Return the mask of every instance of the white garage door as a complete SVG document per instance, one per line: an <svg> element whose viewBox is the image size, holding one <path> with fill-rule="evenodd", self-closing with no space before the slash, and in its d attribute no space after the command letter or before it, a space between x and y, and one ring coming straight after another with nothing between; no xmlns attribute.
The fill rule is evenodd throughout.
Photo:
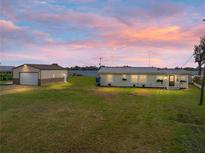
<svg viewBox="0 0 205 154"><path fill-rule="evenodd" d="M20 84L25 85L38 85L38 73L20 73Z"/></svg>

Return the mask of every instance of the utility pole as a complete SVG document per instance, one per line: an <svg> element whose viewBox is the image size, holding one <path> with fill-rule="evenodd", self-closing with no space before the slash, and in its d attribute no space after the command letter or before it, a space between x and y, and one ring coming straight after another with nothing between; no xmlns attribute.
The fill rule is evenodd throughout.
<svg viewBox="0 0 205 154"><path fill-rule="evenodd" d="M204 104L203 103L204 90L205 82L205 65L204 63L203 76L201 90L201 94L199 106L200 105Z"/></svg>
<svg viewBox="0 0 205 154"><path fill-rule="evenodd" d="M205 82L205 64L204 62L203 76L201 90L201 94L199 106L200 105L204 104L203 103L204 90ZM205 22L205 19L202 20ZM203 50L203 52L204 52L204 51Z"/></svg>

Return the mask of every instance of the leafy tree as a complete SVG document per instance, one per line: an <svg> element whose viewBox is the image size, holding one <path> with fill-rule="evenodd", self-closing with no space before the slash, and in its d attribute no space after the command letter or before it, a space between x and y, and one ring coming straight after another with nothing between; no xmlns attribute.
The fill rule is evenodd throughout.
<svg viewBox="0 0 205 154"><path fill-rule="evenodd" d="M199 45L195 45L194 48L194 52L195 62L199 63L198 64L198 75L201 75L201 68L202 66L205 62L205 36L203 36L200 41Z"/></svg>

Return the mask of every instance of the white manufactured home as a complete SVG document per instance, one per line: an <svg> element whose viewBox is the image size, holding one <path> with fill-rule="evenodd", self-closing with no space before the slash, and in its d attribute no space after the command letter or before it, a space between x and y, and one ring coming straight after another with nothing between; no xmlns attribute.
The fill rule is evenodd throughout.
<svg viewBox="0 0 205 154"><path fill-rule="evenodd" d="M101 67L99 71L98 72L98 77L97 84L101 86L105 86L124 87L152 87L157 88L176 89L184 89L188 88L188 78L189 72L188 72L184 70L172 69L163 69L152 67Z"/></svg>

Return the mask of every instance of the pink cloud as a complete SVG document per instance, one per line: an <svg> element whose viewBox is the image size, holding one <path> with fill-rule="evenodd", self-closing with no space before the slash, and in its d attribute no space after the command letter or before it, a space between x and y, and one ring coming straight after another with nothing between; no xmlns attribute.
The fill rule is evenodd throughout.
<svg viewBox="0 0 205 154"><path fill-rule="evenodd" d="M38 43L38 44L47 42L48 43L53 41L53 40L50 35L50 34L36 30L26 27L21 27L16 25L12 22L7 20L1 20L0 18L0 30L1 40L2 40L4 44L3 45L4 47L8 45L12 42L12 45L16 45L18 46L20 44L24 47L28 45L29 44Z"/></svg>
<svg viewBox="0 0 205 154"><path fill-rule="evenodd" d="M10 32L14 31L18 31L22 29L11 22L12 21L2 20L0 18L0 31Z"/></svg>
<svg viewBox="0 0 205 154"><path fill-rule="evenodd" d="M26 62L30 60L33 60L37 62L49 63L56 62L63 65L67 65L71 66L76 65L98 65L99 57L103 57L103 64L106 65L117 66L121 65L142 66L148 66L148 53L150 52L151 58L151 66L168 67L172 66L173 67L178 64L183 63L181 57L188 57L189 55L188 51L178 50L171 50L163 48L158 48L135 47L131 47L112 49L108 47L102 48L77 48L73 45L65 44L52 44L50 45L29 45L27 50L22 51L19 53L12 53L4 51L3 59L9 61L15 60L17 59ZM153 51L148 51L148 49ZM166 58L169 57L169 59Z"/></svg>
<svg viewBox="0 0 205 154"><path fill-rule="evenodd" d="M133 20L128 23L123 22L123 21L111 16L110 17L92 13L85 13L69 10L62 13L61 12L55 13L44 13L40 12L30 13L25 17L26 20L46 25L53 25L57 26L62 25L66 26L70 24L73 24L83 28L89 28L97 32L94 37L90 37L81 40L63 41L57 41L48 33L25 27L20 27L14 24L13 22L5 20L0 20L0 25L5 33L4 38L9 47L11 41L12 42L21 41L21 46L23 51L12 53L8 50L5 50L3 58L13 60L18 59L27 60L31 59L51 62L54 61L68 63L71 65L83 65L98 64L98 57L103 57L104 59L105 65L115 65L120 64L124 65L147 66L147 55L148 51L156 51L152 56L152 64L155 66L174 66L181 63L182 59L181 57L188 57L192 52L193 44L197 42L201 34L205 31L205 27L201 24L197 24L185 27L178 24L162 23L160 25ZM63 33L63 30L59 28L59 33ZM15 31L15 39L13 36L13 31Z"/></svg>
<svg viewBox="0 0 205 154"><path fill-rule="evenodd" d="M38 61L42 61L46 62L48 59L46 57L42 57L34 53L30 52L29 51L29 55L28 52L25 52L25 53L21 51L21 53L17 52L18 53L13 53L7 52L3 51L5 52L1 52L1 54L2 60L6 61L7 60L11 60L9 61L13 60L17 60L17 59L21 61L21 60L25 61L32 60Z"/></svg>
<svg viewBox="0 0 205 154"><path fill-rule="evenodd" d="M139 45L139 44L143 45L170 46L188 46L193 43L200 34L205 28L201 26L195 25L191 26L186 29L180 25L172 24L161 24L160 26L147 23L137 22L137 25L135 24L128 25L113 17L109 17L91 13L83 13L69 10L65 13L61 14L57 14L47 13L41 15L35 14L31 14L26 17L30 20L37 21L45 25L47 22L55 24L64 24L64 25L72 23L84 27L89 27L97 30L99 33L96 39L101 41L90 40L92 39L81 41L76 41L76 46L81 47L94 47L105 46L107 45L111 47L119 46L124 45Z"/></svg>

